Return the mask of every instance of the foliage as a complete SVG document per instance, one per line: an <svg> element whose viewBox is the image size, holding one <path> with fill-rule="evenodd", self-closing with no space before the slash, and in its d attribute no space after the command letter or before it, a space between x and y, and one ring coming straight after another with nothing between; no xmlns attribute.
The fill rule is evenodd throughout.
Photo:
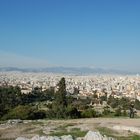
<svg viewBox="0 0 140 140"><path fill-rule="evenodd" d="M83 118L91 118L96 117L96 111L93 109L89 109L82 111L81 116Z"/></svg>
<svg viewBox="0 0 140 140"><path fill-rule="evenodd" d="M54 101L52 105L52 109L48 112L51 112L53 118L54 117L59 119L60 118L66 118L67 101L67 99L66 94L67 96L66 87L65 78L62 78L59 82L57 86L58 86L58 90L55 94L54 99ZM49 116L51 117L52 116L48 115Z"/></svg>
<svg viewBox="0 0 140 140"><path fill-rule="evenodd" d="M77 108L72 106L68 106L66 110L66 116L69 118L74 118L72 119L76 118L80 118L80 113L77 109Z"/></svg>
<svg viewBox="0 0 140 140"><path fill-rule="evenodd" d="M9 86L11 87L7 87L3 86L5 87L0 87L0 117L4 116L2 115L4 114L8 112L8 111L16 106L22 102L21 97L22 97L21 92L19 87L15 87Z"/></svg>
<svg viewBox="0 0 140 140"><path fill-rule="evenodd" d="M50 88L42 92L42 88L35 87L29 94L22 94L20 88L16 86L17 87L8 86L0 87L0 118L3 119L10 119L14 118L21 119L41 119L46 117L47 118L59 118L57 119L66 118L64 119L71 118L87 118L105 116L128 116L127 111L130 107L131 102L129 98L124 98L124 97L119 99L112 96L111 96L107 99L107 94L105 90L104 92L104 96L100 97L101 98L97 97L97 90L96 92L95 90L93 95L88 97L78 96L79 92L78 88L74 88L74 92L72 95L67 93L66 88L65 78L62 78L59 82L57 86L57 92L54 87L50 87ZM101 110L95 111L92 106L90 102L95 103L106 101L107 100L107 105L104 109L102 106ZM140 109L140 101L136 100L135 101L134 105L136 109ZM111 112L112 109L115 110L115 114Z"/></svg>
<svg viewBox="0 0 140 140"><path fill-rule="evenodd" d="M108 99L107 104L111 106L112 108L116 108L119 104L119 99L117 98L112 97L114 96L110 96Z"/></svg>
<svg viewBox="0 0 140 140"><path fill-rule="evenodd" d="M118 108L116 107L120 106L124 109L126 110L127 108L128 110L131 103L130 99L125 97L123 97L119 99L120 98L115 98L112 96L110 96L107 103L109 104L107 105L109 105L113 108Z"/></svg>
<svg viewBox="0 0 140 140"><path fill-rule="evenodd" d="M81 131L81 129L79 128L73 128L68 131L66 126L62 126L56 129L58 130L55 132L51 132L50 135L53 136L60 136L67 135L71 135L75 138L74 139L78 137L84 137L86 135L87 131Z"/></svg>
<svg viewBox="0 0 140 140"><path fill-rule="evenodd" d="M54 97L54 88L51 87L45 91L42 92L40 88L36 87L37 88L34 88L32 92L28 94L23 94L22 97L22 104L25 104L23 105L35 102L40 102L49 100L52 101Z"/></svg>
<svg viewBox="0 0 140 140"><path fill-rule="evenodd" d="M118 132L113 130L109 128L103 127L97 127L98 131L103 135L105 135L109 137L114 137L114 135L118 134Z"/></svg>
<svg viewBox="0 0 140 140"><path fill-rule="evenodd" d="M101 96L100 98L101 102L106 101L107 101L107 96Z"/></svg>
<svg viewBox="0 0 140 140"><path fill-rule="evenodd" d="M121 116L122 115L121 108L119 106L115 111L115 116Z"/></svg>
<svg viewBox="0 0 140 140"><path fill-rule="evenodd" d="M138 110L140 110L140 101L136 99L135 102L135 108Z"/></svg>
<svg viewBox="0 0 140 140"><path fill-rule="evenodd" d="M1 118L4 120L9 119L20 119L24 120L27 119L25 120L30 119L34 120L37 119L42 119L46 117L46 116L45 112L36 110L36 109L31 106L27 105L29 106L25 105L27 106L20 105L16 107L11 110L5 115Z"/></svg>
<svg viewBox="0 0 140 140"><path fill-rule="evenodd" d="M66 89L65 78L62 78L58 84L58 88L59 88L57 92L55 94L55 101L56 107L57 105L60 109L62 107L63 108L67 106L67 102L66 95L67 94Z"/></svg>
<svg viewBox="0 0 140 140"><path fill-rule="evenodd" d="M109 107L107 106L105 106L103 111L103 115L109 115L111 112Z"/></svg>

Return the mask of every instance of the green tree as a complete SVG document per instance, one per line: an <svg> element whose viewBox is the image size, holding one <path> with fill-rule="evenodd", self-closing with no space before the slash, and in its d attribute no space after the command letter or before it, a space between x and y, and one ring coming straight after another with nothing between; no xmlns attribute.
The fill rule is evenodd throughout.
<svg viewBox="0 0 140 140"><path fill-rule="evenodd" d="M66 91L66 87L65 78L62 78L58 84L59 89L58 90L55 94L56 94L56 99L55 97L56 104L60 109L60 107L63 108L67 107L67 100L66 96L67 92Z"/></svg>
<svg viewBox="0 0 140 140"><path fill-rule="evenodd" d="M67 96L66 87L65 78L62 78L57 85L58 87L58 89L55 93L54 100L52 105L52 109L48 112L52 112L51 113L54 118L55 115L55 118L66 118L66 113L67 103L67 99L66 94Z"/></svg>
<svg viewBox="0 0 140 140"><path fill-rule="evenodd" d="M10 86L9 88L9 86L7 87L3 86L5 87L0 87L0 116L2 116L9 110L13 108L19 104L21 104L22 99L21 98L21 92L19 87L14 87Z"/></svg>

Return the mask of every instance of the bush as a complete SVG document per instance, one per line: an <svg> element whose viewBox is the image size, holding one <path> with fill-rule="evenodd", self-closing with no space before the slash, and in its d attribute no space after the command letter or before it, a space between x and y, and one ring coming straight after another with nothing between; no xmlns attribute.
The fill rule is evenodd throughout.
<svg viewBox="0 0 140 140"><path fill-rule="evenodd" d="M51 119L56 118L56 112L53 110L51 109L47 111L46 114L46 118L47 118Z"/></svg>
<svg viewBox="0 0 140 140"><path fill-rule="evenodd" d="M140 110L140 101L136 99L135 104L135 108L138 110Z"/></svg>
<svg viewBox="0 0 140 140"><path fill-rule="evenodd" d="M76 118L79 118L80 117L80 113L77 109L77 108L70 106L69 105L66 109L66 116L69 118L74 118L72 119Z"/></svg>
<svg viewBox="0 0 140 140"><path fill-rule="evenodd" d="M118 107L115 111L115 116L121 116L122 115L120 106L119 109Z"/></svg>
<svg viewBox="0 0 140 140"><path fill-rule="evenodd" d="M123 110L123 114L121 115L125 116L128 116L128 114L126 110Z"/></svg>
<svg viewBox="0 0 140 140"><path fill-rule="evenodd" d="M104 106L103 115L109 115L111 112L109 107L107 105L105 108Z"/></svg>
<svg viewBox="0 0 140 140"><path fill-rule="evenodd" d="M38 110L33 112L32 112L30 116L29 115L29 119L35 120L38 119L42 119L46 118L46 112L43 110Z"/></svg>
<svg viewBox="0 0 140 140"><path fill-rule="evenodd" d="M85 110L81 113L81 117L84 118L88 118L97 117L96 112L94 109L86 109L88 110Z"/></svg>
<svg viewBox="0 0 140 140"><path fill-rule="evenodd" d="M1 118L4 120L11 119L20 119L24 120L33 119L33 120L37 119L41 119L46 117L46 116L45 112L41 111L35 110L36 109L32 107L28 105L29 106L25 105L27 106L20 105L16 107L10 111L5 115Z"/></svg>

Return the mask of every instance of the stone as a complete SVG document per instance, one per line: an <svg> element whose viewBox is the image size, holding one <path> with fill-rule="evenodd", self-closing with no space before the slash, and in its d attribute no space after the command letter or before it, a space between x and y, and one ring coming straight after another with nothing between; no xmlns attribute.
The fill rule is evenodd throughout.
<svg viewBox="0 0 140 140"><path fill-rule="evenodd" d="M61 139L64 140L73 140L73 137L70 135L64 135L66 136L61 136Z"/></svg>
<svg viewBox="0 0 140 140"><path fill-rule="evenodd" d="M40 139L39 135L37 135L32 138L30 139L33 140L40 140Z"/></svg>
<svg viewBox="0 0 140 140"><path fill-rule="evenodd" d="M98 132L89 131L84 138L84 140L115 140L115 139L110 137L104 136L103 136Z"/></svg>
<svg viewBox="0 0 140 140"><path fill-rule="evenodd" d="M102 140L102 137L99 132L95 132L89 131L84 138L84 140Z"/></svg>
<svg viewBox="0 0 140 140"><path fill-rule="evenodd" d="M15 140L30 140L28 139L23 137L19 137Z"/></svg>
<svg viewBox="0 0 140 140"><path fill-rule="evenodd" d="M40 140L48 140L46 136L42 136L41 138L40 136Z"/></svg>
<svg viewBox="0 0 140 140"><path fill-rule="evenodd" d="M56 136L50 136L46 139L49 140L60 140L60 138Z"/></svg>
<svg viewBox="0 0 140 140"><path fill-rule="evenodd" d="M23 120L18 119L12 119L14 120L9 120L8 119L7 124L14 124L23 123Z"/></svg>

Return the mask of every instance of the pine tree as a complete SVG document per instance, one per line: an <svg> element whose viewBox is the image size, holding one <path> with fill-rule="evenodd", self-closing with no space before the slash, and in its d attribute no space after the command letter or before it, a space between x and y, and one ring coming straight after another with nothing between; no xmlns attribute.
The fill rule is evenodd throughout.
<svg viewBox="0 0 140 140"><path fill-rule="evenodd" d="M67 105L66 92L67 94L66 89L65 78L62 78L59 82L57 86L58 86L58 90L55 94L55 99L52 106L52 109L54 113L54 116L57 118L66 118L66 111Z"/></svg>
<svg viewBox="0 0 140 140"><path fill-rule="evenodd" d="M66 89L65 78L62 78L58 84L59 89L58 90L56 93L56 105L63 108L66 107L67 107L66 93Z"/></svg>

